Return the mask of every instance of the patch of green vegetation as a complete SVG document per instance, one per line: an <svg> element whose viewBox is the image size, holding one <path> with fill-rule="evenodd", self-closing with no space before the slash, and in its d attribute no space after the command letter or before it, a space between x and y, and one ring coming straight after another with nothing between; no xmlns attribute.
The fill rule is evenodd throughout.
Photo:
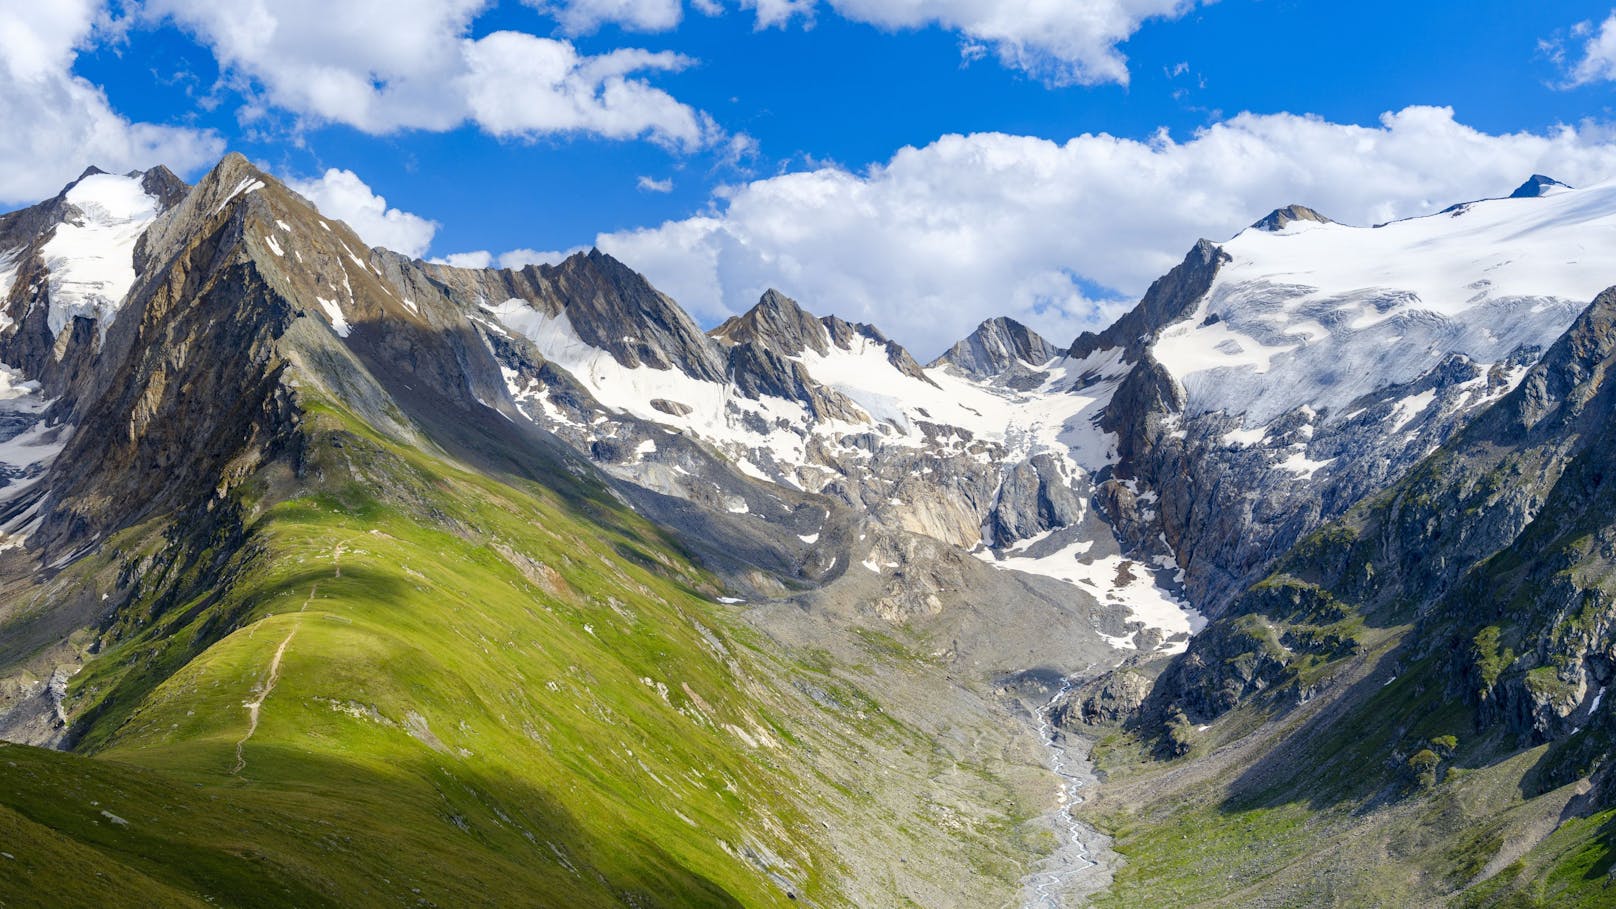
<svg viewBox="0 0 1616 909"><path fill-rule="evenodd" d="M288 500L250 502L237 546L209 542L201 556L158 565L104 636L104 651L74 680L69 699L83 757L9 748L0 771L0 830L53 830L14 863L0 857L0 893L49 892L97 902L99 878L65 886L62 862L120 875L144 904L182 905L209 897L234 905L506 905L767 906L794 900L842 904L843 871L820 835L827 797L849 806L800 756L830 744L858 755L861 735L903 733L864 693L829 673L828 656L808 657L800 673L814 688L793 688L734 610L704 596L717 585L603 490L492 478L379 436L335 406L309 408L312 484ZM987 873L1014 880L1001 851L973 848L964 853ZM884 659L917 658L898 641L871 632L862 639ZM825 713L805 746L804 704ZM139 530L108 547L133 552L145 539Z"/></svg>
<svg viewBox="0 0 1616 909"><path fill-rule="evenodd" d="M1101 820L1101 826L1114 837L1125 860L1117 871L1112 888L1092 901L1093 907L1140 907L1185 906L1207 903L1248 890L1260 893L1262 879L1293 863L1306 862L1313 840L1301 832L1311 819L1310 812L1300 805L1232 812L1201 805L1174 812L1170 824L1159 818L1112 817Z"/></svg>
<svg viewBox="0 0 1616 909"><path fill-rule="evenodd" d="M1497 683L1502 674L1515 660L1514 651L1501 645L1501 628L1495 624L1483 628L1473 637L1472 664L1482 687L1477 694L1484 694L1492 689Z"/></svg>
<svg viewBox="0 0 1616 909"><path fill-rule="evenodd" d="M1431 789L1437 784L1437 773L1441 760L1435 752L1427 748L1416 752L1408 758L1405 765L1413 784L1422 789Z"/></svg>
<svg viewBox="0 0 1616 909"><path fill-rule="evenodd" d="M1464 909L1602 909L1616 903L1616 879L1611 875L1616 868L1616 810L1606 810L1587 817L1575 817L1566 821L1528 853L1496 874L1466 890L1454 904Z"/></svg>
<svg viewBox="0 0 1616 909"><path fill-rule="evenodd" d="M1562 700L1574 699L1574 689L1559 676L1555 667L1551 666L1535 667L1526 673L1524 682L1529 691L1538 696L1549 699Z"/></svg>

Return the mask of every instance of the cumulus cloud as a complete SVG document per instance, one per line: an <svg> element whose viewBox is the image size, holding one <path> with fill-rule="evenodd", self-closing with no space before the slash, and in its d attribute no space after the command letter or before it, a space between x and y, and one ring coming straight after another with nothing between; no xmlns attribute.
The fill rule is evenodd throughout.
<svg viewBox="0 0 1616 909"><path fill-rule="evenodd" d="M260 96L262 103L321 121L343 123L370 132L385 132L400 128L448 129L463 121L464 110L448 84L463 68L461 39L488 0L299 0L146 0L142 8L148 21L172 21L208 46L239 89Z"/></svg>
<svg viewBox="0 0 1616 909"><path fill-rule="evenodd" d="M969 41L988 46L1006 66L1021 69L1057 84L1128 83L1127 59L1116 47L1134 34L1146 19L1176 18L1194 6L1194 0L1031 0L1011 4L998 0L826 0L843 17L891 29L908 29L936 26L960 32Z"/></svg>
<svg viewBox="0 0 1616 909"><path fill-rule="evenodd" d="M439 226L436 222L387 206L385 198L377 194L352 171L332 168L316 179L288 181L288 186L314 203L323 215L346 222L367 244L384 247L413 257L420 257L427 249Z"/></svg>
<svg viewBox="0 0 1616 909"><path fill-rule="evenodd" d="M673 192L674 184L672 178L654 179L648 176L640 176L637 181L637 188L642 191L665 194Z"/></svg>
<svg viewBox="0 0 1616 909"><path fill-rule="evenodd" d="M822 5L843 18L890 30L908 30L936 27L959 33L964 55L971 60L991 52L1004 64L1057 84L1128 83L1127 58L1117 49L1148 20L1177 18L1196 5L1196 0L1023 0L1011 4L1002 0L735 0L736 5L753 13L758 28L785 27L798 20L811 25ZM679 0L528 0L532 5L552 14L569 34L589 33L607 22L638 31L660 31L674 28L682 20ZM708 16L720 13L723 6L714 0L693 0L692 5Z"/></svg>
<svg viewBox="0 0 1616 909"><path fill-rule="evenodd" d="M601 235L597 245L642 271L705 322L746 309L768 286L780 287L814 311L874 322L926 357L939 352L990 315L1010 314L1063 343L1083 329L1101 326L1183 256L1197 238L1225 239L1277 206L1298 201L1348 223L1369 224L1430 212L1454 202L1507 193L1534 171L1580 185L1616 176L1616 148L1599 129L1562 127L1547 133L1487 134L1457 122L1449 108L1409 107L1370 126L1340 124L1309 116L1241 114L1177 142L1163 133L1144 142L1091 133L1063 143L1006 134L950 135L922 148L905 148L884 164L859 174L832 167L787 174L724 190L710 213L649 228Z"/></svg>
<svg viewBox="0 0 1616 909"><path fill-rule="evenodd" d="M448 254L440 257L434 257L430 261L434 263L458 268L477 269L484 269L492 267L494 262L494 256L486 250L474 251Z"/></svg>
<svg viewBox="0 0 1616 909"><path fill-rule="evenodd" d="M316 123L341 123L376 135L409 129L444 131L469 121L493 135L525 138L558 133L580 133L618 139L646 136L667 145L690 149L723 138L710 119L637 75L681 69L691 61L679 55L624 49L593 56L581 54L571 42L505 30L472 40L472 21L490 5L486 0L275 0L149 0L142 7L147 22L172 21L211 49L234 86L250 98L246 114L275 107ZM563 23L600 22L600 15L650 9L646 2L597 2L560 6Z"/></svg>
<svg viewBox="0 0 1616 909"><path fill-rule="evenodd" d="M1580 86L1596 82L1616 80L1616 11L1596 27L1590 22L1583 22L1572 28L1572 36L1583 40L1580 54L1574 63L1570 64L1567 76L1567 87ZM1557 43L1549 47L1556 57L1563 61L1563 50Z"/></svg>
<svg viewBox="0 0 1616 909"><path fill-rule="evenodd" d="M448 254L430 260L435 263L464 268L483 269L496 267L510 269L519 269L528 265L555 265L584 249L580 247L562 251L541 251L522 248L496 254L483 250Z"/></svg>
<svg viewBox="0 0 1616 909"><path fill-rule="evenodd" d="M553 133L584 132L619 139L647 136L664 144L694 150L716 138L720 132L711 119L642 80L629 78L630 73L652 70L674 71L685 68L692 61L679 54L622 49L591 57L579 55L570 43L509 31L493 33L466 46L467 72L458 79L473 119L488 132L500 136L535 136Z"/></svg>
<svg viewBox="0 0 1616 909"><path fill-rule="evenodd" d="M612 23L629 30L653 32L675 28L682 19L682 3L678 0L550 0L522 0L528 5L553 16L569 34L586 34L594 31L604 24Z"/></svg>
<svg viewBox="0 0 1616 909"><path fill-rule="evenodd" d="M53 194L91 163L115 173L164 163L178 170L189 170L219 157L223 142L212 132L129 121L112 110L102 89L71 73L79 51L94 39L97 24L104 21L100 3L89 0L55 0L45 3L22 0L0 0L0 124L5 124L5 141L0 144L0 201L11 203L33 202Z"/></svg>

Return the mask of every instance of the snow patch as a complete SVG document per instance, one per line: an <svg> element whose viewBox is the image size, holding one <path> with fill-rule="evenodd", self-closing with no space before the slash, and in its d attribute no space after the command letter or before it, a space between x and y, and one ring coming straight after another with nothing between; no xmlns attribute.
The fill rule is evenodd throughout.
<svg viewBox="0 0 1616 909"><path fill-rule="evenodd" d="M16 323L5 310L5 305L9 300L16 283L20 267L21 249L0 253L0 332L4 332Z"/></svg>
<svg viewBox="0 0 1616 909"><path fill-rule="evenodd" d="M348 338L352 328L346 319L343 311L337 301L324 298L316 297L319 303L331 322L332 329L339 337Z"/></svg>
<svg viewBox="0 0 1616 909"><path fill-rule="evenodd" d="M133 257L136 242L158 214L158 200L144 192L139 178L97 174L84 178L67 193L66 200L80 212L77 218L58 224L51 239L40 250L49 274L49 309L46 322L54 338L78 316L96 320L103 337L136 280Z"/></svg>
<svg viewBox="0 0 1616 909"><path fill-rule="evenodd" d="M1206 619L1176 596L1156 583L1154 570L1139 562L1117 554L1088 557L1095 541L1084 539L1070 542L1040 556L1007 552L999 556L987 550L977 550L977 557L999 569L1022 571L1055 579L1083 590L1103 603L1115 603L1126 607L1130 621L1142 622L1147 628L1159 629L1165 637L1195 634L1205 627ZM1134 648L1134 633L1124 637L1101 635L1116 648ZM1187 645L1181 642L1164 646L1162 652L1175 652Z"/></svg>
<svg viewBox="0 0 1616 909"><path fill-rule="evenodd" d="M1400 432L1411 422L1426 410L1434 401L1436 397L1436 389L1431 390L1410 396L1398 402L1393 412L1389 418L1391 422L1388 434L1394 434Z"/></svg>
<svg viewBox="0 0 1616 909"><path fill-rule="evenodd" d="M1309 458L1305 448L1300 448L1289 456L1278 463L1278 467L1294 473L1303 478L1311 479L1317 472L1326 467L1336 459L1332 458L1320 461Z"/></svg>
<svg viewBox="0 0 1616 909"><path fill-rule="evenodd" d="M265 184L256 178L248 177L242 179L214 209L213 214L218 214L233 199L237 196L253 192L264 188Z"/></svg>

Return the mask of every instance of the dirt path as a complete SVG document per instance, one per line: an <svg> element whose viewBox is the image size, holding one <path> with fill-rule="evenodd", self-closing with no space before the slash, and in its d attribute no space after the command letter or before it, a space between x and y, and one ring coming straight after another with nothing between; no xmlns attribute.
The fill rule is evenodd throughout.
<svg viewBox="0 0 1616 909"><path fill-rule="evenodd" d="M248 729L235 746L236 762L231 771L232 775L238 775L245 767L244 746L254 735L258 727L262 706L274 689L279 679L280 669L285 652L299 629L301 622L301 614L306 611L317 595L319 586L318 581L311 586L310 593L300 608L291 630L276 649L264 680L254 688L254 698L244 703L248 713ZM348 540L336 545L332 551L334 578L341 579L340 558L347 545ZM256 631L256 623L249 633L249 639Z"/></svg>
<svg viewBox="0 0 1616 909"><path fill-rule="evenodd" d="M245 704L249 714L248 730L235 746L236 762L230 773L238 774L245 768L244 745L255 734L259 721L261 707L278 682L281 664L285 651L297 632L299 624L294 624L293 628L278 646L270 664L267 676L263 682L255 688L256 697ZM311 591L309 598L304 605L304 610L313 598L318 588L317 583Z"/></svg>

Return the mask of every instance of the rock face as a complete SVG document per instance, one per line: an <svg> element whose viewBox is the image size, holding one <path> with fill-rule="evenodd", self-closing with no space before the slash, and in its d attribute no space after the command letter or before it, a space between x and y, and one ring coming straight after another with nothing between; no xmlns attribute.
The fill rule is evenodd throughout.
<svg viewBox="0 0 1616 909"><path fill-rule="evenodd" d="M757 304L744 315L730 318L711 332L711 336L722 342L734 345L756 344L770 349L783 356L794 357L810 349L824 356L829 353L830 335L824 324L807 312L795 301L771 288L764 293Z"/></svg>
<svg viewBox="0 0 1616 909"><path fill-rule="evenodd" d="M1070 354L1094 356L1109 350L1131 365L1099 425L1118 436L1115 481L1139 484L1129 497L1102 484L1097 500L1131 547L1147 552L1163 541L1182 568L1188 601L1212 614L1265 573L1268 565L1310 530L1395 480L1512 388L1607 279L1597 268L1569 267L1546 283L1530 263L1553 255L1553 235L1572 243L1573 205L1601 207L1613 201L1609 192L1566 190L1524 204L1518 199L1475 202L1437 215L1366 229L1334 224L1297 205L1280 210L1225 244L1200 243L1182 265L1154 285L1139 306L1103 333L1080 336ZM1128 513L1124 503L1142 490L1155 494L1144 513ZM1453 262L1452 279L1429 280L1429 264ZM1589 222L1600 235L1616 227L1607 217ZM1354 264L1370 258L1382 263L1366 275ZM1460 278L1485 262L1488 278ZM1522 235L1522 217L1536 226Z"/></svg>
<svg viewBox="0 0 1616 909"><path fill-rule="evenodd" d="M630 368L644 364L656 369L677 369L698 380L721 381L725 369L710 342L692 319L669 298L653 289L642 276L596 249L574 256L552 270L541 271L556 297L567 300L564 311L579 338L590 346L610 352L619 363Z"/></svg>
<svg viewBox="0 0 1616 909"><path fill-rule="evenodd" d="M1073 691L1055 705L1050 718L1057 726L1074 729L1084 725L1104 725L1119 724L1133 716L1143 704L1151 692L1154 680L1150 674L1133 667L1123 667L1113 672L1109 672Z"/></svg>
<svg viewBox="0 0 1616 909"><path fill-rule="evenodd" d="M1004 546L1033 537L1050 530L1076 524L1082 519L1086 506L1084 501L1073 489L1072 478L1063 473L1064 465L1048 454L1039 454L1015 466L1004 476L988 521L989 538Z"/></svg>
<svg viewBox="0 0 1616 909"><path fill-rule="evenodd" d="M1559 190L1571 189L1572 187L1555 179L1539 174L1534 174L1524 183L1510 194L1509 198L1537 198Z"/></svg>
<svg viewBox="0 0 1616 909"><path fill-rule="evenodd" d="M1281 231L1294 222L1333 223L1330 219L1303 205L1293 204L1277 209L1250 226L1255 229L1271 232Z"/></svg>
<svg viewBox="0 0 1616 909"><path fill-rule="evenodd" d="M997 317L985 321L974 331L931 364L931 368L952 367L968 375L981 379L995 379L1014 369L1030 373L1059 356L1061 351L1029 328L1008 317Z"/></svg>
<svg viewBox="0 0 1616 909"><path fill-rule="evenodd" d="M1526 745L1565 740L1593 720L1616 664L1611 634L1616 618L1610 567L1616 563L1612 446L1616 441L1616 392L1611 379L1616 360L1616 292L1615 288L1600 295L1509 394L1477 416L1399 482L1308 539L1279 562L1276 574L1246 592L1163 673L1144 715L1153 723L1175 708L1194 722L1208 722L1272 689L1299 700L1310 696L1298 668L1310 659L1328 664L1359 652L1351 621L1360 616L1376 623L1416 623L1400 662L1434 661L1446 695L1474 704L1481 729L1505 728Z"/></svg>
<svg viewBox="0 0 1616 909"><path fill-rule="evenodd" d="M1084 359L1099 351L1121 349L1129 361L1137 360L1142 350L1161 329L1185 317L1210 289L1221 265L1229 260L1229 256L1213 243L1201 239L1181 263L1151 285L1139 304L1100 333L1083 332L1074 342L1068 352L1069 358Z"/></svg>

